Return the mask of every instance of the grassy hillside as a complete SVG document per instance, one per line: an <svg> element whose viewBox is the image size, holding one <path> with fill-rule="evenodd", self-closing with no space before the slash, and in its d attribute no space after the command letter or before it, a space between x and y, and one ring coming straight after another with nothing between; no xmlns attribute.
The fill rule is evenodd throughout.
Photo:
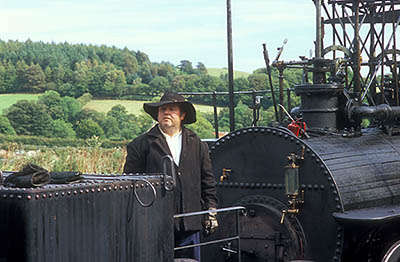
<svg viewBox="0 0 400 262"><path fill-rule="evenodd" d="M226 68L221 68L223 69L217 68L207 68L208 74L212 76L218 77L222 74L228 74L228 69ZM238 78L242 77L247 78L251 73L239 71L234 70L234 78Z"/></svg>
<svg viewBox="0 0 400 262"><path fill-rule="evenodd" d="M19 100L24 100L22 99L29 100L37 100L37 99L39 95L37 94L0 94L0 115L3 111L3 110L14 104Z"/></svg>
<svg viewBox="0 0 400 262"><path fill-rule="evenodd" d="M91 109L95 110L99 112L107 112L114 106L118 104L122 105L126 108L128 112L137 115L142 113L143 103L145 103L145 101L123 100L100 100L94 99L84 106L84 108ZM211 106L199 105L195 105L196 110L207 113L208 112L213 112L213 107Z"/></svg>
<svg viewBox="0 0 400 262"><path fill-rule="evenodd" d="M94 99L86 104L83 108L91 109L95 110L99 112L107 112L114 106L118 104L122 105L126 108L128 112L137 115L142 113L143 103L146 101L124 100L106 100ZM3 111L3 110L14 104L19 100L25 99L28 100L36 100L40 94L0 94L0 115ZM195 105L196 110L207 113L208 112L213 112L213 107L209 106L201 105Z"/></svg>

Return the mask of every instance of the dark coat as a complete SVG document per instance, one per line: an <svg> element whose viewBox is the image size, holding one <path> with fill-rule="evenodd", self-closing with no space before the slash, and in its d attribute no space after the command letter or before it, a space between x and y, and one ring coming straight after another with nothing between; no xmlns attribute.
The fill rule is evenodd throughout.
<svg viewBox="0 0 400 262"><path fill-rule="evenodd" d="M182 148L180 158L179 167L176 167L177 177L177 185L175 189L175 213L184 213L198 211L212 207L217 207L216 188L216 182L212 170L208 147L206 143L201 141L199 137L193 132L183 126L182 133ZM124 166L124 173L163 173L163 167L162 156L171 155L166 139L157 126L154 126L151 130L135 139L127 145L127 155L126 162ZM177 222L175 225L177 230L192 231L197 231L201 229L201 216L187 217L182 221L180 227Z"/></svg>

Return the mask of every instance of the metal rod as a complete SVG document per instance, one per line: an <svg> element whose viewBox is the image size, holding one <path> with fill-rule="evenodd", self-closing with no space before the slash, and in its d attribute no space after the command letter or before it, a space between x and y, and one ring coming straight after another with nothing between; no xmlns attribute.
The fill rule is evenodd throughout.
<svg viewBox="0 0 400 262"><path fill-rule="evenodd" d="M288 88L287 91L287 105L288 111L291 111L292 107L291 109L291 89Z"/></svg>
<svg viewBox="0 0 400 262"><path fill-rule="evenodd" d="M215 135L216 138L219 138L218 121L218 113L217 109L216 94L217 96L216 91L214 91L212 96L213 98L214 117L214 121Z"/></svg>
<svg viewBox="0 0 400 262"><path fill-rule="evenodd" d="M185 95L214 95L212 94L221 95L227 95L230 93L228 92L216 92L212 91L214 92L178 92L178 94ZM235 91L234 94L253 94L253 92L256 92L258 94L263 94L272 92L269 90L258 90L254 91L252 90L250 91Z"/></svg>
<svg viewBox="0 0 400 262"><path fill-rule="evenodd" d="M276 101L273 87L272 82L271 70L269 64L269 60L268 53L265 42L263 45L263 50L264 58L266 65L267 73L269 77L269 82L271 91L271 95L273 102L275 114L276 121L280 123L280 120L278 114L277 105Z"/></svg>
<svg viewBox="0 0 400 262"><path fill-rule="evenodd" d="M394 69L393 74L394 72L395 88L395 93L396 105L399 106L399 90L398 79L397 58L396 35L396 29L394 24L392 24L393 26L393 49L394 53L393 56L394 65ZM392 2L392 16L393 22L395 19L395 12L394 5Z"/></svg>
<svg viewBox="0 0 400 262"><path fill-rule="evenodd" d="M240 231L240 219L239 212L236 212L236 231L238 238L237 240L238 244L238 256L239 262L241 261L241 248Z"/></svg>
<svg viewBox="0 0 400 262"><path fill-rule="evenodd" d="M316 34L315 53L315 57L317 58L321 58L322 56L322 46L321 48L322 40L322 29L321 10L321 0L315 0L316 12Z"/></svg>
<svg viewBox="0 0 400 262"><path fill-rule="evenodd" d="M278 69L279 73L279 104L283 105L284 101L284 88L283 86L284 82L284 78L283 73L284 69L283 67L279 67ZM283 119L283 112L281 108L279 111L279 118L282 119Z"/></svg>
<svg viewBox="0 0 400 262"><path fill-rule="evenodd" d="M193 212L180 214L176 214L172 217L174 217L174 219L179 218L193 216L208 214L211 212L213 213L217 213L224 212L233 211L238 210L236 211L242 210L246 210L246 208L242 206L234 206L236 207L222 208L216 209L211 211L207 210Z"/></svg>
<svg viewBox="0 0 400 262"><path fill-rule="evenodd" d="M333 32L332 30L333 45L337 44L336 43L336 34L335 36L336 30L335 23L332 23ZM335 3L333 3L332 8L333 19L335 19L335 11L334 13L335 7ZM336 50L334 50L333 53L333 58L335 61L336 57ZM329 19L329 15L327 11L327 8L325 7L325 3L323 3L324 9L325 9L327 14ZM340 42L340 37L339 40Z"/></svg>
<svg viewBox="0 0 400 262"><path fill-rule="evenodd" d="M345 47L347 43L346 40L347 35L346 30L346 24L343 24L343 23L340 18L339 20L340 22L341 23L343 32L343 37L344 45ZM345 85L348 89L350 88L349 83L349 77L348 66L346 63L345 68ZM345 12L345 8L343 5L342 7L342 17L344 17ZM337 14L338 16L339 18L339 14ZM350 40L349 41L350 43Z"/></svg>
<svg viewBox="0 0 400 262"><path fill-rule="evenodd" d="M237 236L233 237L231 237L217 240L209 241L201 243L195 244L187 245L180 247L178 247L174 248L174 251L176 251L184 249L196 247L208 245L224 242L232 240L237 240L240 238Z"/></svg>
<svg viewBox="0 0 400 262"><path fill-rule="evenodd" d="M353 44L354 42L353 63L353 69L354 77L353 75L354 83L354 90L357 94L359 99L361 96L361 87L360 76L361 78L360 71L360 58L361 58L360 54L359 25L359 1L361 0L354 0L353 3L353 11L355 16L354 33L354 37Z"/></svg>
<svg viewBox="0 0 400 262"><path fill-rule="evenodd" d="M333 30L333 42L335 45L335 36L336 36L340 44L340 45L344 46L341 38L337 30L334 22L331 23ZM322 7L323 7L327 16L329 20L337 18L336 17L335 7L335 3L332 7L332 17L331 17L325 4L326 3L322 3ZM338 19L340 19L339 17Z"/></svg>
<svg viewBox="0 0 400 262"><path fill-rule="evenodd" d="M382 3L383 12L382 15L382 44L381 48L382 52L381 63L381 85L380 83L381 91L381 103L383 104L385 100L384 87L384 60L385 56L383 52L384 48L385 32L384 34L385 28L385 3L386 1L384 0Z"/></svg>
<svg viewBox="0 0 400 262"><path fill-rule="evenodd" d="M232 29L231 8L231 0L227 0L227 29L228 61L228 69L229 91L229 96L230 128L230 132L234 131L235 127L234 106L234 90L233 69L233 61L232 40Z"/></svg>
<svg viewBox="0 0 400 262"><path fill-rule="evenodd" d="M256 94L254 89L252 95L253 107L254 105L253 112L253 122L252 126L256 126L257 119L256 104Z"/></svg>

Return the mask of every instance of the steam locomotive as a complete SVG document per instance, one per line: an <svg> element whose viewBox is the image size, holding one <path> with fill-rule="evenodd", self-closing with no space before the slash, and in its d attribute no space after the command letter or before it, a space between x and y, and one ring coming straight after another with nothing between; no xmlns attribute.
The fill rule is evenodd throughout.
<svg viewBox="0 0 400 262"><path fill-rule="evenodd" d="M315 57L288 62L278 61L281 51L272 64L277 68L282 78L285 68L303 69L303 82L292 89L301 99L300 106L292 109L288 99L287 108L291 109L284 121L282 81L279 88L281 111L277 113L277 124L263 127L253 126L237 130L231 130L229 134L210 143L210 151L221 207L241 206L247 208L236 217L225 213L217 213L220 226L216 233L202 240L216 244L202 247L202 261L286 262L291 261L345 261L400 262L400 117L399 88L396 40L396 32L400 17L397 1L371 0L329 0L330 10L324 0L314 0L317 19L315 49ZM173 261L173 178L164 174L96 175L84 175L84 182L68 185L48 185L36 188L11 188L0 185L0 262L23 261ZM333 44L327 46L322 32L329 32L324 26L331 26ZM383 38L386 24L391 24L393 31L390 38ZM370 24L369 33L364 37L360 26ZM366 78L361 76L363 66L369 70ZM361 59L363 51L369 57L365 63ZM228 236L227 240L221 242L217 240ZM391 74L383 75L388 68ZM5 177L13 174L4 172Z"/></svg>
<svg viewBox="0 0 400 262"><path fill-rule="evenodd" d="M283 46L272 64L277 68L281 79L286 68L296 68L303 71L303 82L293 87L294 92L301 98L300 106L292 109L287 115L288 122L281 120L285 111L283 105L276 120L279 124L268 127L251 127L233 131L211 145L211 158L218 185L218 195L222 206L244 206L247 210L240 223L240 251L242 261L370 261L389 262L400 261L400 106L397 56L400 52L396 47L396 31L400 21L399 3L392 1L367 1L339 0L327 1L331 8L323 0L316 0L316 27L315 58L300 57L301 61L279 61ZM205 252L209 257L209 261L238 261L236 256L239 247L232 241L225 244L208 248ZM232 218L220 215L220 234L233 233ZM331 45L326 45L327 26L331 26ZM282 80L280 81L279 104L284 105ZM384 38L385 25L392 24L390 37ZM370 25L367 31L360 29L366 24ZM266 55L267 73L269 61ZM362 55L368 59L364 63ZM369 72L363 77L362 72Z"/></svg>

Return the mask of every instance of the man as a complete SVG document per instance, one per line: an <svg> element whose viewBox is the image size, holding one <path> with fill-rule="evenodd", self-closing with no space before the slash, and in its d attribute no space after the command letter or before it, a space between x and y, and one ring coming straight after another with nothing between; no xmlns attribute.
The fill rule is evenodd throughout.
<svg viewBox="0 0 400 262"><path fill-rule="evenodd" d="M175 199L175 213L184 213L198 211L205 209L213 210L217 207L216 184L212 170L207 144L201 141L194 132L184 127L184 124L194 123L196 119L196 112L193 105L178 94L173 92L166 92L158 103L144 103L144 110L159 122L154 127L128 144L126 162L124 166L124 173L163 173L163 163L162 158L166 155L172 156L175 166L177 180L174 191ZM185 217L175 223L175 247L199 242L199 232L201 228L201 216ZM218 225L215 213L210 212L205 221L206 232L213 232ZM200 248L184 250L181 255L176 253L176 257L182 257L193 258L200 261Z"/></svg>

